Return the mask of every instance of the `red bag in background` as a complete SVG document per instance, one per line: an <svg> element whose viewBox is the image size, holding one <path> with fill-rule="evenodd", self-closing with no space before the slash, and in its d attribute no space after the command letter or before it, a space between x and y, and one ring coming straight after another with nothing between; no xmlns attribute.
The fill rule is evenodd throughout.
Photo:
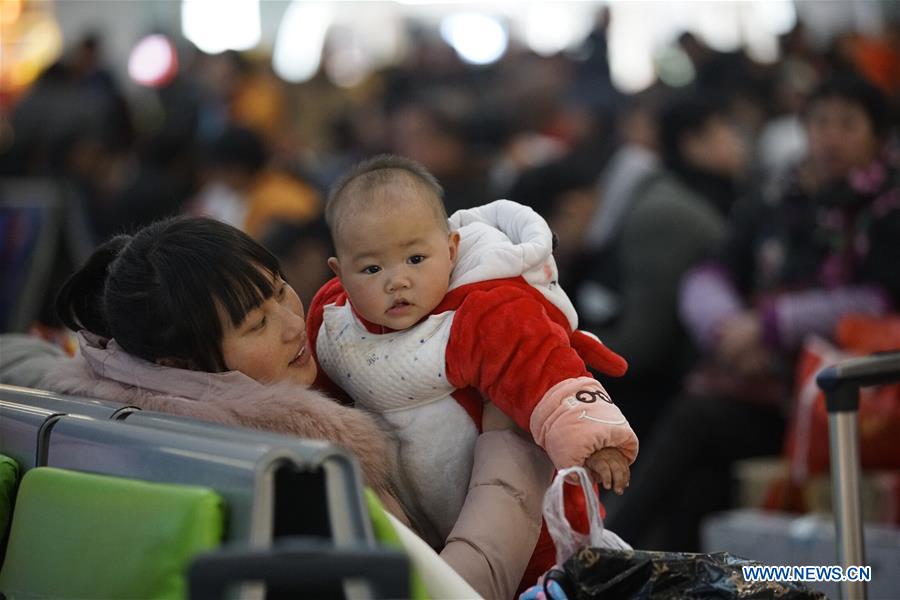
<svg viewBox="0 0 900 600"><path fill-rule="evenodd" d="M848 315L839 321L836 331L836 339L842 348L864 355L880 352L884 352L900 350L900 313L884 317L874 317L863 315Z"/></svg>
<svg viewBox="0 0 900 600"><path fill-rule="evenodd" d="M836 337L839 348L820 338L812 338L805 343L796 366L795 403L786 438L785 453L790 463L790 475L793 483L803 482L811 475L827 471L829 467L828 415L823 395L816 386L815 377L821 369L847 358L900 349L900 315L879 318L864 316L850 315L840 321ZM860 389L859 424L862 469L900 470L900 383Z"/></svg>
<svg viewBox="0 0 900 600"><path fill-rule="evenodd" d="M852 315L840 320L835 336L840 348L821 338L810 338L806 342L797 360L793 411L788 425L783 453L788 463L788 473L769 486L764 503L767 509L805 512L822 502L814 498L830 468L828 415L824 397L814 380L820 370L844 359L900 349L900 314L880 318ZM900 524L900 384L861 388L859 410L859 433L862 468L864 472L879 471L878 477L864 477L864 487L868 489L878 521Z"/></svg>

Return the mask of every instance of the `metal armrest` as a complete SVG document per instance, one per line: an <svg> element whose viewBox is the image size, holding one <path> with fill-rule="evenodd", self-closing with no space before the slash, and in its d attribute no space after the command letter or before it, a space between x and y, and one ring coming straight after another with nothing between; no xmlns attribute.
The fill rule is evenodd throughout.
<svg viewBox="0 0 900 600"><path fill-rule="evenodd" d="M297 597L323 586L339 584L347 580L362 580L368 583L373 598L404 598L410 596L410 568L407 556L399 550L358 546L336 546L323 539L295 537L282 539L269 548L224 547L216 551L199 555L192 564L189 573L190 596L192 600L222 600L229 586L245 582L262 582L271 587L298 593Z"/></svg>

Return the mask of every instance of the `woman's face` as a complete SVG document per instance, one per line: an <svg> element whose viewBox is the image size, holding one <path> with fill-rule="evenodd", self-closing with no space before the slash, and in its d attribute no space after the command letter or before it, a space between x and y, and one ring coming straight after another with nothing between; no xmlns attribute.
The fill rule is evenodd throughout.
<svg viewBox="0 0 900 600"><path fill-rule="evenodd" d="M822 98L815 102L808 112L805 124L808 137L810 157L820 177L827 182L845 178L851 169L868 165L878 156L879 142L866 113L860 105L841 98Z"/></svg>
<svg viewBox="0 0 900 600"><path fill-rule="evenodd" d="M285 381L310 386L316 377L317 369L309 348L303 306L294 289L279 277L273 281L275 293L258 307L250 311L238 326L233 326L227 317L222 318L223 330L222 352L227 369L239 371L262 383L273 383Z"/></svg>

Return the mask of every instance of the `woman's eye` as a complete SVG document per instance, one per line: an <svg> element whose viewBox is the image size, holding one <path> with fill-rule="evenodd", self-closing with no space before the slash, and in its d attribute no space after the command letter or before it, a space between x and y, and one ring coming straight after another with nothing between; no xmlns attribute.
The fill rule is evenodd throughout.
<svg viewBox="0 0 900 600"><path fill-rule="evenodd" d="M258 331L262 330L265 326L266 322L266 318L264 317L250 330L253 331Z"/></svg>
<svg viewBox="0 0 900 600"><path fill-rule="evenodd" d="M372 265L365 267L362 271L363 273L370 274L374 274L380 271L380 267L373 265Z"/></svg>
<svg viewBox="0 0 900 600"><path fill-rule="evenodd" d="M419 264L425 260L425 257L422 255L414 255L409 258L409 262L412 264Z"/></svg>
<svg viewBox="0 0 900 600"><path fill-rule="evenodd" d="M278 290L277 293L277 298L280 299L284 298L285 294L286 294L287 286L286 284L282 284Z"/></svg>

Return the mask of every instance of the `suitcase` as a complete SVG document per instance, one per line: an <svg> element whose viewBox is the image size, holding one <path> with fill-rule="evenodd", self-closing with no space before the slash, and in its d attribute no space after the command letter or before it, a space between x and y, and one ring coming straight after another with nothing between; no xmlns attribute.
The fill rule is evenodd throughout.
<svg viewBox="0 0 900 600"><path fill-rule="evenodd" d="M817 384L824 393L829 416L829 439L831 463L832 491L836 530L836 538L839 561L845 572L848 566L865 565L863 527L860 506L860 456L858 426L859 388L900 380L900 352L889 352L844 361L823 370L817 375ZM866 596L866 583L859 581L842 581L840 585L841 597L845 600L864 600Z"/></svg>

